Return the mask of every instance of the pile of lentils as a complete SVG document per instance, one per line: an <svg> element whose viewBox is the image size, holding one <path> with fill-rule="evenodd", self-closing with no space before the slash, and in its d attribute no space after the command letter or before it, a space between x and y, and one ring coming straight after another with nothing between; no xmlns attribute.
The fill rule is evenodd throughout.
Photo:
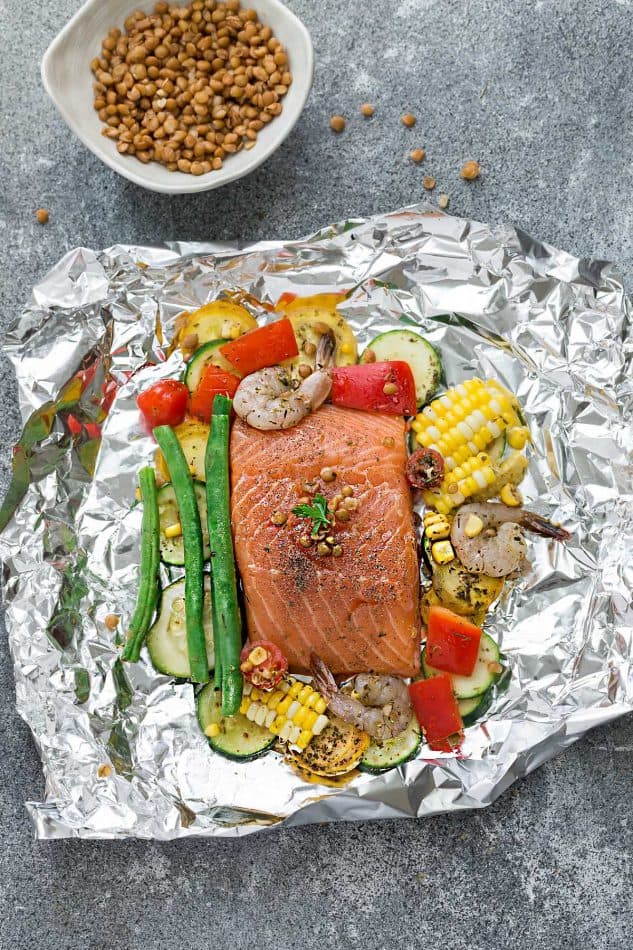
<svg viewBox="0 0 633 950"><path fill-rule="evenodd" d="M105 125L102 134L117 141L118 152L134 156L143 163L158 162L175 171L201 175L221 168L227 155L253 147L259 131L282 111L282 101L292 80L286 52L269 27L262 25L253 9L242 9L238 0L195 0L183 8L158 1L152 14L136 11L124 21L125 33L114 27L103 41L101 55L92 60L91 67L96 79L94 106Z"/></svg>

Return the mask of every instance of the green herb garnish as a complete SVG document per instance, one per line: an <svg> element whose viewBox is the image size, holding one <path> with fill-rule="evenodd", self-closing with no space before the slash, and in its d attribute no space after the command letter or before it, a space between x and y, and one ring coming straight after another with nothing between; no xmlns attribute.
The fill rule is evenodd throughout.
<svg viewBox="0 0 633 950"><path fill-rule="evenodd" d="M313 521L311 536L316 537L321 529L325 529L329 527L331 523L331 513L328 508L328 500L323 496L318 494L313 497L312 504L302 504L298 505L292 509L292 513L299 517L309 519Z"/></svg>

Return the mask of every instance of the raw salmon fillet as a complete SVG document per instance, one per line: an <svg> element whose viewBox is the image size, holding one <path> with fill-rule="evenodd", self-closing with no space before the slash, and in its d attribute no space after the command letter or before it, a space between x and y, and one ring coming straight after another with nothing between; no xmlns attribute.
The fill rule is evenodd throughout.
<svg viewBox="0 0 633 950"><path fill-rule="evenodd" d="M361 412L327 405L286 431L261 432L236 419L231 435L232 519L236 557L244 588L248 631L251 641L270 639L287 655L291 671L307 672L312 650L337 674L365 671L411 676L419 670L419 575L410 491L405 476L406 453L404 421L399 417ZM332 532L344 550L340 557L317 557L314 545L305 550L298 540L313 524L290 513L306 492L304 483L317 479L320 493L331 499L345 485L351 485L360 504L347 523L338 523ZM326 485L318 476L323 467L332 467L338 476ZM290 516L282 528L271 524L271 515L278 510Z"/></svg>

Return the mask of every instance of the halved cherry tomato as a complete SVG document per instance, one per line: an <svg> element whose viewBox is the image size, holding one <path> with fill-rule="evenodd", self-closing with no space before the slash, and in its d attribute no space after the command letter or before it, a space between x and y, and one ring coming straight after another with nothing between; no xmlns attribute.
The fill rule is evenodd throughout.
<svg viewBox="0 0 633 950"><path fill-rule="evenodd" d="M384 361L371 364L361 364L334 368L331 373L332 380L331 403L349 408L400 415L411 416L416 413L416 396L414 379L410 366L405 361Z"/></svg>
<svg viewBox="0 0 633 950"><path fill-rule="evenodd" d="M171 379L166 379L158 382L142 393L137 398L137 404L143 415L148 425L152 429L161 425L177 426L184 420L189 397L188 387L182 382Z"/></svg>
<svg viewBox="0 0 633 950"><path fill-rule="evenodd" d="M446 674L440 674L429 679L421 680L411 683L408 688L415 714L428 742L433 744L446 739L462 731L463 725L456 698L454 694L451 677Z"/></svg>
<svg viewBox="0 0 633 950"><path fill-rule="evenodd" d="M216 395L224 395L232 399L241 381L238 377L221 369L213 364L209 364L204 368L198 386L191 397L190 406L191 413L203 421L209 422L211 418L214 399Z"/></svg>
<svg viewBox="0 0 633 950"><path fill-rule="evenodd" d="M435 605L430 608L427 629L426 656L430 666L448 673L469 677L473 672L477 659L482 632L480 628L471 623L465 618L442 606Z"/></svg>
<svg viewBox="0 0 633 950"><path fill-rule="evenodd" d="M271 690L281 681L288 668L288 661L281 651L274 643L265 640L252 644L248 643L243 647L240 657L240 669L246 679L256 687L265 690Z"/></svg>
<svg viewBox="0 0 633 950"><path fill-rule="evenodd" d="M262 368L279 364L284 360L298 355L297 341L290 320L280 319L270 324L250 331L238 338L220 347L219 352L244 376Z"/></svg>
<svg viewBox="0 0 633 950"><path fill-rule="evenodd" d="M430 448L422 448L412 453L407 462L406 471L408 481L416 489L431 489L439 486L444 477L445 465L443 456L435 450Z"/></svg>

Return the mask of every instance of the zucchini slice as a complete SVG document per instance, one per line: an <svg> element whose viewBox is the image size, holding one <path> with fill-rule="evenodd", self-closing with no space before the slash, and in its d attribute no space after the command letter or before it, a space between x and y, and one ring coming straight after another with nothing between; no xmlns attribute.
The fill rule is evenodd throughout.
<svg viewBox="0 0 633 950"><path fill-rule="evenodd" d="M442 364L438 353L434 346L417 333L404 329L396 329L379 335L368 346L374 353L378 361L400 360L405 362L410 366L415 382L418 408L424 406L438 389L442 375Z"/></svg>
<svg viewBox="0 0 633 950"><path fill-rule="evenodd" d="M314 306L304 306L286 314L292 325L295 335L299 352L298 356L287 359L282 364L294 372L299 365L308 365L314 369L315 365L315 354L309 351L317 347L323 333L320 324L333 331L336 339L335 365L340 366L356 364L358 354L356 338L350 324L336 311ZM308 343L308 354L304 351Z"/></svg>
<svg viewBox="0 0 633 950"><path fill-rule="evenodd" d="M189 390L193 394L199 385L202 374L207 365L212 364L227 372L237 375L235 368L225 359L219 351L220 347L230 341L226 339L216 339L206 343L197 349L187 364L184 374L183 379Z"/></svg>
<svg viewBox="0 0 633 950"><path fill-rule="evenodd" d="M481 638L478 656L473 673L468 677L452 675L453 689L458 700L463 700L481 696L495 684L503 672L503 668L500 662L500 652L497 645L488 634L483 633ZM422 669L425 679L440 675L444 672L429 665L426 660L426 647L422 653Z"/></svg>
<svg viewBox="0 0 633 950"><path fill-rule="evenodd" d="M245 308L229 300L215 300L188 314L179 338L182 342L187 337L195 334L198 338L198 346L219 339L233 339L252 329L257 328L257 321Z"/></svg>
<svg viewBox="0 0 633 950"><path fill-rule="evenodd" d="M156 670L167 675L184 679L189 678L190 672L186 636L185 605L185 580L181 578L163 590L159 614L147 637L147 645L151 661ZM205 593L203 612L203 622L210 671L214 666L214 651L210 577L206 574L204 583Z"/></svg>
<svg viewBox="0 0 633 950"><path fill-rule="evenodd" d="M417 718L413 716L407 728L399 735L381 744L373 743L369 746L359 764L359 770L373 774L380 774L396 767L402 765L414 757L421 743L421 733Z"/></svg>
<svg viewBox="0 0 633 950"><path fill-rule="evenodd" d="M442 566L433 559L430 551L425 551L432 574L432 587L441 604L462 616L480 616L482 611L485 612L501 593L505 579L470 572L456 559Z"/></svg>
<svg viewBox="0 0 633 950"><path fill-rule="evenodd" d="M221 711L221 691L215 688L214 683L209 683L199 693L197 699L197 713L199 725L213 750L228 759L240 761L246 761L254 759L268 751L275 743L276 737L265 728L249 720L245 715L238 713L234 716L223 718ZM220 729L219 735L212 737L205 733L210 725L217 725Z"/></svg>
<svg viewBox="0 0 633 950"><path fill-rule="evenodd" d="M179 512L174 491L170 482L159 488L158 495L160 542L160 553L163 563L178 566L184 566L184 547L182 534L178 536L171 538L166 535L166 529L180 523ZM209 559L210 553L209 548L207 514L206 491L204 483L196 481L194 485L202 529L205 561Z"/></svg>
<svg viewBox="0 0 633 950"><path fill-rule="evenodd" d="M210 427L205 423L194 420L188 420L175 428L175 432L180 442L194 479L204 483L206 479L205 472L205 456ZM170 478L169 471L161 451L157 449L156 456L156 467L164 482L168 482Z"/></svg>
<svg viewBox="0 0 633 950"><path fill-rule="evenodd" d="M458 700L458 707L464 726L467 727L472 725L480 719L488 710L494 698L494 691L491 688L482 695L468 699Z"/></svg>

